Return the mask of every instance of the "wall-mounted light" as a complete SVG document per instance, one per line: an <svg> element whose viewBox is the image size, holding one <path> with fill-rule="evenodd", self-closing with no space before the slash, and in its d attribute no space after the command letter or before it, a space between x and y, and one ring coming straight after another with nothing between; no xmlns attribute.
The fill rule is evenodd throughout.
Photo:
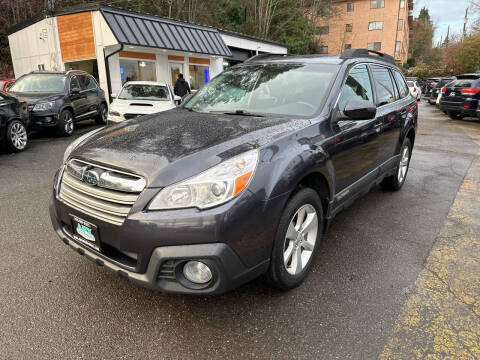
<svg viewBox="0 0 480 360"><path fill-rule="evenodd" d="M140 67L145 67L146 65L147 64L143 61L140 61L139 64Z"/></svg>

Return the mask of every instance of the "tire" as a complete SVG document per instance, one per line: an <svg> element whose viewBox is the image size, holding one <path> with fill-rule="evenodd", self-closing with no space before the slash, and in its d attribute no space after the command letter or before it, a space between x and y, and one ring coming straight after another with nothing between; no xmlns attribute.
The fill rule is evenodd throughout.
<svg viewBox="0 0 480 360"><path fill-rule="evenodd" d="M107 106L103 103L102 102L99 106L98 110L98 114L95 119L96 123L100 125L104 125L107 124L108 111Z"/></svg>
<svg viewBox="0 0 480 360"><path fill-rule="evenodd" d="M24 124L18 120L12 120L7 126L5 137L6 135L6 141L8 149L14 152L19 152L24 151L28 144L28 134Z"/></svg>
<svg viewBox="0 0 480 360"><path fill-rule="evenodd" d="M400 153L400 157L395 172L395 174L384 179L381 184L381 187L386 190L396 191L400 190L403 186L406 179L408 173L411 156L412 148L410 140L406 138L403 143Z"/></svg>
<svg viewBox="0 0 480 360"><path fill-rule="evenodd" d="M73 115L71 111L67 109L65 109L61 111L59 118L58 128L57 130L59 135L62 136L70 136L74 133L74 128Z"/></svg>
<svg viewBox="0 0 480 360"><path fill-rule="evenodd" d="M286 205L279 222L275 239L269 268L266 277L268 283L275 288L282 290L289 290L298 286L304 281L311 269L318 246L321 241L323 234L323 212L320 198L314 190L309 188L303 188L293 195ZM300 232L295 228L304 226L310 224L307 231ZM298 223L300 216L304 220ZM288 257L284 262L284 256ZM298 261L299 258L304 261ZM287 256L287 252L291 255Z"/></svg>
<svg viewBox="0 0 480 360"><path fill-rule="evenodd" d="M449 112L448 114L450 118L456 120L460 120L464 118L464 116L462 114L453 112Z"/></svg>

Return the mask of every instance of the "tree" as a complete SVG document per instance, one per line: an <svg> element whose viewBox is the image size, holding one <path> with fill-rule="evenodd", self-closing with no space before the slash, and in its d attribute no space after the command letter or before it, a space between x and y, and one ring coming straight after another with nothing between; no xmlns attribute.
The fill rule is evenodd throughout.
<svg viewBox="0 0 480 360"><path fill-rule="evenodd" d="M433 39L435 31L435 27L429 13L428 8L422 7L418 16L414 21L410 41L411 46L410 50L412 58L423 61L427 64L432 64L439 61L438 53L433 51Z"/></svg>

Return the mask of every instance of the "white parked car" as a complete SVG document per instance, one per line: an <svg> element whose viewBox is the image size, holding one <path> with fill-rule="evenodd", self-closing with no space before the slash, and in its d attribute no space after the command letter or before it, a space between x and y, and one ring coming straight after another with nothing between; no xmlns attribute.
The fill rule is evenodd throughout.
<svg viewBox="0 0 480 360"><path fill-rule="evenodd" d="M416 81L407 81L407 84L409 88L411 95L417 99L418 100L422 99L421 98L422 92L421 88Z"/></svg>
<svg viewBox="0 0 480 360"><path fill-rule="evenodd" d="M182 99L174 95L170 86L164 83L148 81L131 81L124 84L118 95L112 94L114 100L110 105L108 116L108 122L119 122L140 116L165 111L176 107L176 102Z"/></svg>

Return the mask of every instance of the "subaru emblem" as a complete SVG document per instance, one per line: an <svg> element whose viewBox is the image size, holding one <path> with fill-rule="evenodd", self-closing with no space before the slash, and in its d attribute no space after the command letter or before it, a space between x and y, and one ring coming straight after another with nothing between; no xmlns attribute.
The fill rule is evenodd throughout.
<svg viewBox="0 0 480 360"><path fill-rule="evenodd" d="M89 170L85 170L82 177L82 181L90 185L94 186L98 184L99 180L99 176L95 171Z"/></svg>

